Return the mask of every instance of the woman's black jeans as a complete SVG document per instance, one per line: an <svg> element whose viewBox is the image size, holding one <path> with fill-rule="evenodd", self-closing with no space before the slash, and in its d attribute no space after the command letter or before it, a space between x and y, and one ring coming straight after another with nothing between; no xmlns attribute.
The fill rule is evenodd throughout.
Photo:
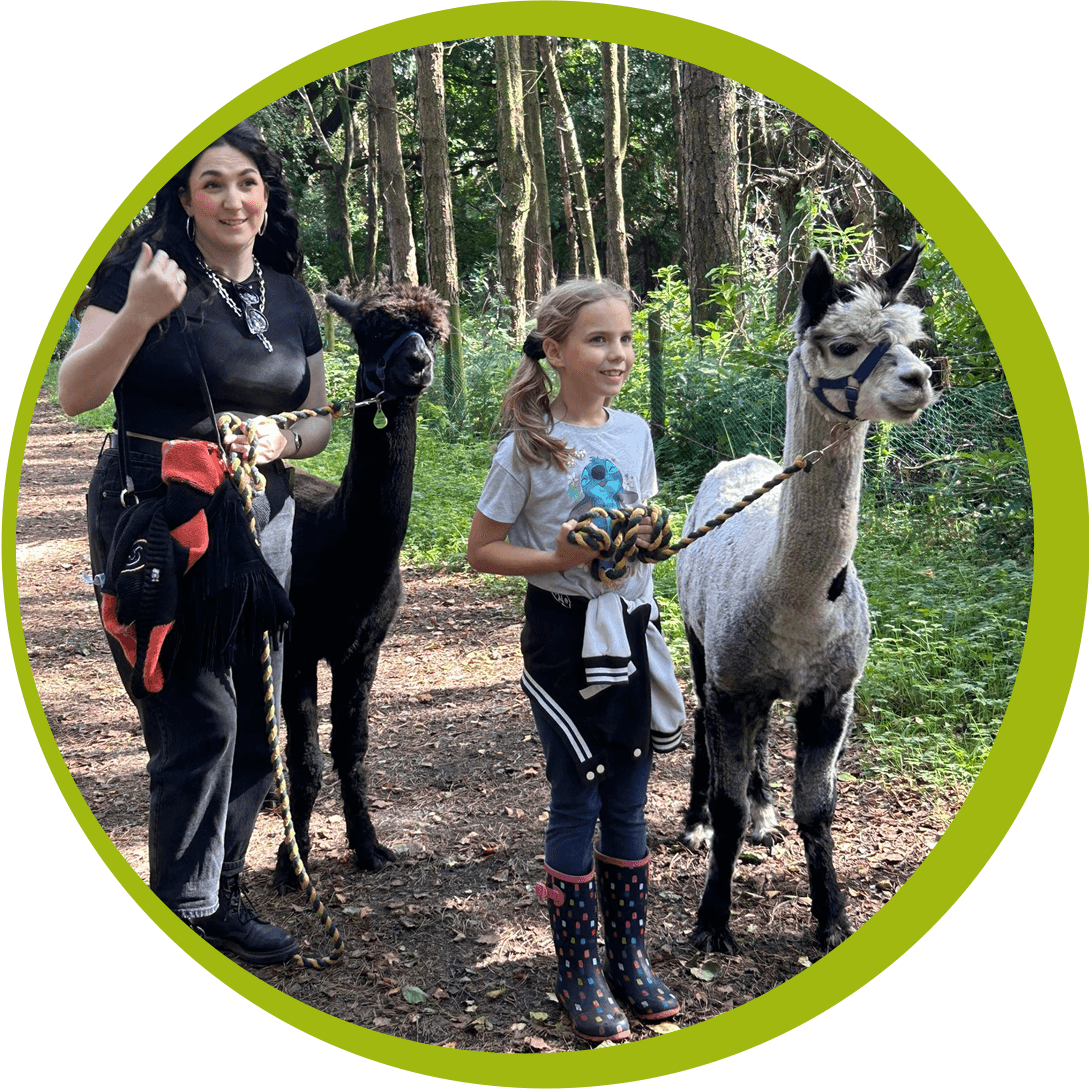
<svg viewBox="0 0 1089 1089"><path fill-rule="evenodd" d="M168 677L161 693L134 700L149 755L150 794L149 833L150 888L182 918L189 920L209 915L217 909L220 878L241 872L258 812L273 780L266 733L260 663L256 658L242 660L241 654L226 673L203 672L180 683ZM88 527L92 573L103 572L114 529L121 512L122 481L117 450L103 449L91 480L87 498ZM282 584L288 587L294 502L290 495L261 532L262 552ZM130 476L139 497L162 494L161 457L153 445L136 441L128 456ZM131 668L114 639L107 640L130 699ZM279 706L282 650L273 653L273 672ZM280 462L265 468L271 473L287 472Z"/></svg>

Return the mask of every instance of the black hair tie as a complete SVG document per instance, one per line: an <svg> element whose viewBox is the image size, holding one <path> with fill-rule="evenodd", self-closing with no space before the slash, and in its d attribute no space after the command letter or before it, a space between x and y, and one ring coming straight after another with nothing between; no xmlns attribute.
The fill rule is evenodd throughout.
<svg viewBox="0 0 1089 1089"><path fill-rule="evenodd" d="M523 354L536 361L540 361L545 358L546 353L544 348L542 336L535 330L527 335L522 348Z"/></svg>

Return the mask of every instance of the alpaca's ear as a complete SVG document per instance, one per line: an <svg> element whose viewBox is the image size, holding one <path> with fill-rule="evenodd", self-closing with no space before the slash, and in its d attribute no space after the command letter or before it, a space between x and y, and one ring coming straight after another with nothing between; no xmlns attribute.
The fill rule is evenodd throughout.
<svg viewBox="0 0 1089 1089"><path fill-rule="evenodd" d="M819 323L823 317L834 297L835 276L831 262L825 253L819 249L812 252L804 276L801 291L801 300L796 327L799 332Z"/></svg>
<svg viewBox="0 0 1089 1089"><path fill-rule="evenodd" d="M914 275L922 247L919 243L916 243L892 265L882 278L887 287L890 299L895 300L910 283Z"/></svg>
<svg viewBox="0 0 1089 1089"><path fill-rule="evenodd" d="M325 296L326 304L333 310L351 324L354 322L358 309L357 304L343 298L333 292L327 292Z"/></svg>

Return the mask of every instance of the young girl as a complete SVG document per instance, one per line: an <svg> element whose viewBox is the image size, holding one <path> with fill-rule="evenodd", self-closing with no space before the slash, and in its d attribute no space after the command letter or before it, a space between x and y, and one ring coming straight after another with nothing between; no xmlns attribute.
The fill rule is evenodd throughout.
<svg viewBox="0 0 1089 1089"><path fill-rule="evenodd" d="M548 902L559 967L556 992L580 1037L596 1042L630 1037L629 1025L613 994L640 1020L657 1021L677 1014L680 1003L649 966L643 940L648 861L644 814L652 751L670 751L679 744L685 712L654 603L650 565L632 562L622 579L599 580L597 550L568 542L568 533L590 508L632 505L656 494L657 480L649 429L641 418L609 407L634 363L628 292L608 281L573 280L562 285L539 301L536 331L526 339L522 361L508 389L503 406L504 432L474 517L467 548L468 560L478 571L527 577L522 686L529 699L544 751L551 796L545 855L546 880L536 890ZM597 951L597 900L601 900L606 958L602 966ZM543 366L545 359L559 378L559 393L550 401L552 383ZM645 548L651 531L647 523L639 536ZM595 826L600 824L599 850L593 850Z"/></svg>

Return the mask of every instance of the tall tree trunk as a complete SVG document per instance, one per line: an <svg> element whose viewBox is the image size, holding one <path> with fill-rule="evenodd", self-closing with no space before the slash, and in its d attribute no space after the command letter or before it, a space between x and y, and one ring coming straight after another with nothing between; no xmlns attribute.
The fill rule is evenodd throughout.
<svg viewBox="0 0 1089 1089"><path fill-rule="evenodd" d="M627 131L626 104L626 47L608 43L601 43L605 127L604 138L604 167L607 222L606 245L606 272L609 278L625 287L629 287L629 273L622 175L622 166L626 153Z"/></svg>
<svg viewBox="0 0 1089 1089"><path fill-rule="evenodd" d="M537 40L531 36L520 37L520 52L526 150L530 161L532 192L529 216L527 221L525 263L527 300L536 300L552 289L555 283L551 237L550 202L543 137L539 89L540 75L537 68Z"/></svg>
<svg viewBox="0 0 1089 1089"><path fill-rule="evenodd" d="M424 196L426 252L429 284L450 304L450 335L445 349L444 394L450 419L458 423L463 415L466 398L466 386L463 366L458 274L445 113L445 94L442 43L416 47L419 129Z"/></svg>
<svg viewBox="0 0 1089 1089"><path fill-rule="evenodd" d="M498 220L498 248L500 281L511 307L511 331L518 341L524 334L526 297L525 264L525 233L530 204L531 175L529 158L526 152L522 97L520 49L517 37L496 37L494 41L496 62L499 148L499 169L501 180Z"/></svg>
<svg viewBox="0 0 1089 1089"><path fill-rule="evenodd" d="M874 228L875 251L878 261L875 271L882 271L897 260L902 254L901 246L913 244L918 228L918 223L910 211L878 177L866 171L871 181L876 213Z"/></svg>
<svg viewBox="0 0 1089 1089"><path fill-rule="evenodd" d="M551 101L555 115L557 129L563 144L569 178L573 189L575 218L578 225L585 274L592 279L600 279L600 267L597 254L591 210L585 171L579 148L574 122L561 87L558 73L554 40L550 38L541 38L540 50Z"/></svg>
<svg viewBox="0 0 1089 1089"><path fill-rule="evenodd" d="M369 93L377 121L379 140L380 185L390 257L392 283L407 282L414 284L419 283L411 213L408 200L398 123L398 107L393 79L392 56L386 55L369 61L370 80Z"/></svg>
<svg viewBox="0 0 1089 1089"><path fill-rule="evenodd" d="M364 245L365 257L366 280L369 287L373 288L377 285L378 271L377 264L380 210L381 206L380 195L378 142L378 132L376 112L368 94L368 134L365 197L365 209L367 220Z"/></svg>
<svg viewBox="0 0 1089 1089"><path fill-rule="evenodd" d="M663 344L661 312L658 308L651 308L647 312L648 370L650 401L649 423L653 437L657 439L663 435L665 430L666 400L663 358Z"/></svg>
<svg viewBox="0 0 1089 1089"><path fill-rule="evenodd" d="M672 57L670 86L674 128L675 148L678 248L674 263L682 266L687 271L690 267L690 256L688 252L687 231L687 211L685 151L684 134L684 114L681 95L681 61Z"/></svg>
<svg viewBox="0 0 1089 1089"><path fill-rule="evenodd" d="M785 154L793 169L781 172L780 181L775 190L779 224L779 274L777 282L777 318L784 320L793 314L798 304L797 294L812 247L813 216L811 212L816 199L814 174L823 168L823 161L813 165L809 152L808 141L809 125L802 118L792 115Z"/></svg>
<svg viewBox="0 0 1089 1089"><path fill-rule="evenodd" d="M345 260L346 275L352 289L359 287L359 279L355 264L350 207L350 180L354 157L358 147L357 128L354 112L354 106L349 93L349 73L346 69L343 73L343 86L336 71L329 76L337 95L342 117L343 150L340 156L336 154L321 127L306 89L302 87L298 92L305 105L313 133L323 146L329 163L330 185L333 192L337 218L337 235Z"/></svg>
<svg viewBox="0 0 1089 1089"><path fill-rule="evenodd" d="M557 152L561 183L567 253L567 271L570 277L578 276L580 267L580 249L578 227L575 217L573 196L563 137L557 120L555 127Z"/></svg>
<svg viewBox="0 0 1089 1089"><path fill-rule="evenodd" d="M681 92L686 178L686 222L690 255L689 288L694 326L716 317L716 309L711 300L707 274L715 267L728 264L734 271L732 278L739 288L741 264L736 117L736 89L733 82L720 75L684 62L681 71ZM735 309L735 324L740 324L741 316Z"/></svg>
<svg viewBox="0 0 1089 1089"><path fill-rule="evenodd" d="M776 302L776 317L781 321L792 315L798 304L797 291L805 265L802 255L808 254L811 244L810 238L811 218L808 214L802 196L805 187L802 175L797 175L784 181L775 191L775 199L779 233L778 242L778 268Z"/></svg>

